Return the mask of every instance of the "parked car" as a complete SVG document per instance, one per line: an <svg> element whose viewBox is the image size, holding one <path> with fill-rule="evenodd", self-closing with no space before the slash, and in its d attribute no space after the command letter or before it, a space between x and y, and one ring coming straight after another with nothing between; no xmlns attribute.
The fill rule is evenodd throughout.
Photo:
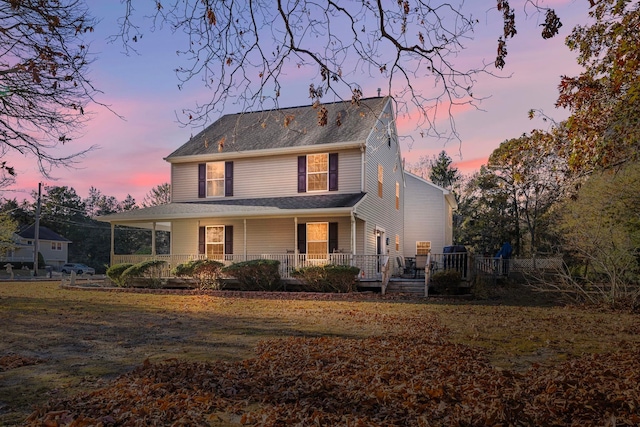
<svg viewBox="0 0 640 427"><path fill-rule="evenodd" d="M80 263L66 263L61 268L61 272L65 274L69 274L74 271L78 274L82 274L95 275L95 269L87 266L87 265Z"/></svg>

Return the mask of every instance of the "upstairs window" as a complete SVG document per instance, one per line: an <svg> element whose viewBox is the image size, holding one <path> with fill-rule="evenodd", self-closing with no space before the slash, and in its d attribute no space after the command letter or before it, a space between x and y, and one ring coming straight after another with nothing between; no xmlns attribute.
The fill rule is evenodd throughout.
<svg viewBox="0 0 640 427"><path fill-rule="evenodd" d="M395 206L397 210L399 210L400 204L400 186L398 182L396 182L396 191Z"/></svg>
<svg viewBox="0 0 640 427"><path fill-rule="evenodd" d="M215 162L203 163L198 165L198 198L212 197L233 196L233 161Z"/></svg>
<svg viewBox="0 0 640 427"><path fill-rule="evenodd" d="M328 191L328 170L329 166L328 161L328 154L313 154L307 156L307 191L311 192L314 191Z"/></svg>
<svg viewBox="0 0 640 427"><path fill-rule="evenodd" d="M383 196L383 167L380 163L378 166L378 195L381 199Z"/></svg>
<svg viewBox="0 0 640 427"><path fill-rule="evenodd" d="M338 153L320 153L318 154L311 154L298 157L298 193L310 192L333 191L338 191Z"/></svg>
<svg viewBox="0 0 640 427"><path fill-rule="evenodd" d="M217 197L224 196L224 181L225 177L224 170L224 162L216 162L212 163L206 163L206 193L207 197Z"/></svg>

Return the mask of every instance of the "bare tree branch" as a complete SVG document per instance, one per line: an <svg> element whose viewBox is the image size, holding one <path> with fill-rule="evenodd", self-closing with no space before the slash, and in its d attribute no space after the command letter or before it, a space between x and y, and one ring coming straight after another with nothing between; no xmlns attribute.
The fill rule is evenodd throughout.
<svg viewBox="0 0 640 427"><path fill-rule="evenodd" d="M87 78L88 67L91 61L88 52L88 47L83 41L83 34L93 31L94 21L89 16L83 3L78 0L26 0L0 2L0 86L0 156L4 158L13 153L34 156L40 170L47 177L51 167L70 165L89 148L72 155L60 156L53 153L54 149L71 141L87 120L85 109L88 103L94 102L94 95L98 92ZM12 176L16 172L6 160L1 167Z"/></svg>
<svg viewBox="0 0 640 427"><path fill-rule="evenodd" d="M464 2L434 2L426 0L386 2L338 2L331 0L268 1L264 0L157 0L154 5L152 29L167 26L174 32L185 35L189 43L176 54L183 62L175 69L180 87L198 77L210 91L208 100L203 104L183 110L182 123L194 126L204 125L216 114L223 113L228 102L237 104L242 111L277 108L288 78L295 73L309 72L309 95L316 101L330 93L340 100L376 90L368 85L386 84L385 94L395 97L398 115L411 116L422 135L458 138L452 110L461 105L477 106L479 99L472 91L479 74L493 74L487 62L464 68L460 65L459 58L478 21L463 9ZM141 28L136 24L131 0L124 0L125 11L118 37L127 49L142 36ZM497 9L503 14L505 24L502 41L501 64L506 56L506 39L516 34L514 12L506 0L496 0ZM449 119L449 128L441 132L436 126L436 119L444 113ZM529 0L539 12L548 10Z"/></svg>

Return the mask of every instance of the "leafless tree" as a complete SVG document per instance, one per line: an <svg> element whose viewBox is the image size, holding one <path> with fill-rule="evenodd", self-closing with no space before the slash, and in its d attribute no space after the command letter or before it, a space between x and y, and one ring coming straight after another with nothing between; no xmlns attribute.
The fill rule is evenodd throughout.
<svg viewBox="0 0 640 427"><path fill-rule="evenodd" d="M372 1L204 0L156 0L152 28L168 26L173 32L186 34L189 43L177 55L186 62L175 69L181 86L198 76L211 92L210 101L184 111L183 123L204 124L215 114L223 112L227 102L237 103L243 111L259 108L277 108L279 99L287 87L286 78L299 70L310 73L309 97L316 103L326 93L334 94L338 99L351 98L355 102L375 88L365 87L380 76L385 85L384 92L394 97L398 114L410 114L423 134L443 136L435 127L436 117L442 114L450 119L450 129L456 135L451 109L461 105L475 105L478 100L472 91L478 75L504 66L507 40L516 34L514 10L506 0L497 0L495 8L505 22L498 41L497 57L493 64L482 63L462 70L456 60L471 37L478 20L467 11L464 1L451 2L422 0ZM132 0L124 0L125 10L121 22L121 31L113 40L121 40L126 49L132 49L145 33ZM537 0L528 0L527 4L546 14L543 37L553 36L561 25L553 10L539 6ZM326 123L326 117L319 117L319 123Z"/></svg>
<svg viewBox="0 0 640 427"><path fill-rule="evenodd" d="M0 156L3 160L0 167L8 175L15 176L15 169L7 158L10 155L33 155L41 171L46 177L53 166L67 166L88 149L81 150L75 154L62 156L55 153L55 149L69 142L81 128L86 119L85 108L92 101L97 92L87 77L90 58L87 45L82 41L85 33L93 31L94 23L82 1L78 0L2 0L0 5Z"/></svg>

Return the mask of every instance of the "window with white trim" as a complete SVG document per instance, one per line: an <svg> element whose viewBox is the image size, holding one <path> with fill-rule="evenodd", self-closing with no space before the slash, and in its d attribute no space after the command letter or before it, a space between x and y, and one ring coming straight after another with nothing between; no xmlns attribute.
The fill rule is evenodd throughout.
<svg viewBox="0 0 640 427"><path fill-rule="evenodd" d="M306 223L307 228L306 232L307 246L306 251L307 255L307 259L327 259L329 251L328 249L329 243L329 222L318 222L316 223Z"/></svg>
<svg viewBox="0 0 640 427"><path fill-rule="evenodd" d="M319 154L311 154L307 155L307 191L311 192L316 191L327 191L329 182L329 157L328 153L323 153Z"/></svg>
<svg viewBox="0 0 640 427"><path fill-rule="evenodd" d="M396 234L395 239L395 243L396 251L399 251L400 249L400 239L399 235Z"/></svg>
<svg viewBox="0 0 640 427"><path fill-rule="evenodd" d="M206 254L207 258L212 259L224 259L224 226L206 226L206 235L205 239L206 249Z"/></svg>
<svg viewBox="0 0 640 427"><path fill-rule="evenodd" d="M225 195L225 162L211 162L206 164L206 179L207 197L219 197Z"/></svg>
<svg viewBox="0 0 640 427"><path fill-rule="evenodd" d="M62 246L61 242L51 242L51 250L54 251L60 251L62 250Z"/></svg>
<svg viewBox="0 0 640 427"><path fill-rule="evenodd" d="M431 249L431 242L429 241L417 241L416 244L416 255L427 255L430 253Z"/></svg>
<svg viewBox="0 0 640 427"><path fill-rule="evenodd" d="M382 198L383 196L383 166L380 164L378 164L378 196Z"/></svg>
<svg viewBox="0 0 640 427"><path fill-rule="evenodd" d="M398 182L396 182L396 195L395 204L396 210L399 210L400 204L400 186Z"/></svg>

